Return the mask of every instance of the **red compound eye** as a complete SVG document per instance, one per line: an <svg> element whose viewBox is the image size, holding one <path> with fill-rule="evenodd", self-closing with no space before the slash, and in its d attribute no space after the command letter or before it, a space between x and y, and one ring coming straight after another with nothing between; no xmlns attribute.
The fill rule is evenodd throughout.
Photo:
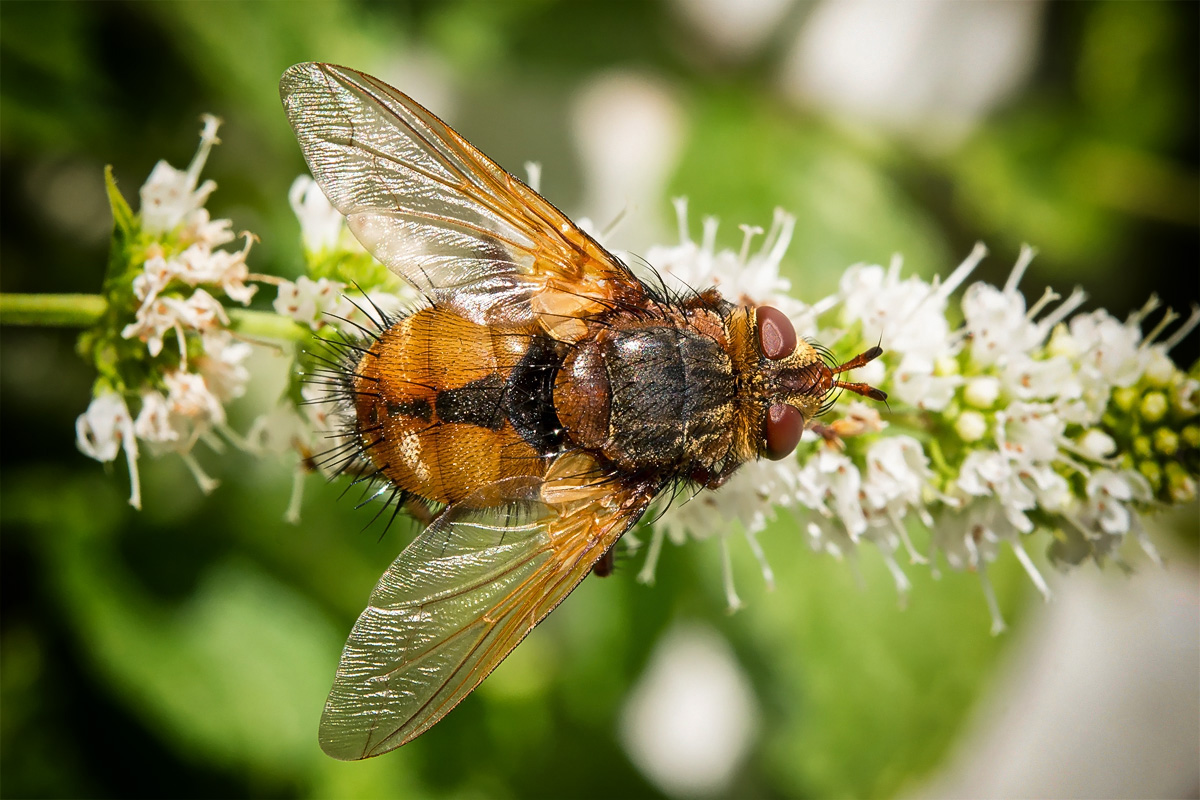
<svg viewBox="0 0 1200 800"><path fill-rule="evenodd" d="M797 343L797 336L794 328L785 314L777 309L769 306L761 306L756 309L757 332L760 349L767 358L777 360L790 356L795 350Z"/></svg>
<svg viewBox="0 0 1200 800"><path fill-rule="evenodd" d="M765 424L765 438L766 446L764 454L770 460L780 460L788 456L797 446L803 433L805 421L800 411L788 404L778 403L769 407Z"/></svg>

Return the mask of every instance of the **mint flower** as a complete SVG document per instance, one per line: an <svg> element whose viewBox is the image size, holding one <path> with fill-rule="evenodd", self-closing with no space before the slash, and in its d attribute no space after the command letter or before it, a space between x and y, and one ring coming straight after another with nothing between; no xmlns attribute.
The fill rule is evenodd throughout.
<svg viewBox="0 0 1200 800"><path fill-rule="evenodd" d="M651 250L650 261L663 272L701 289L715 285L730 301L774 305L788 312L798 331L839 352L854 353L881 341L885 355L857 371L856 377L888 392L892 411L884 420L875 408L857 401L838 408L843 417L807 433L797 459L746 465L720 490L674 501L655 524L639 579L651 582L664 539L721 537L729 607L740 605L729 567L728 534L739 529L759 561L768 586L774 579L755 537L782 507L794 515L810 546L838 557L852 556L858 544L869 543L880 552L903 596L911 584L895 555L903 550L910 563L972 570L980 576L996 633L1004 627L986 572L1005 544L1014 553L1040 592L1049 598L1049 588L1025 548L1027 538L1040 531L1051 534L1050 560L1066 565L1118 557L1123 540L1133 537L1152 559L1158 560L1140 518L1162 504L1194 501L1200 458L1200 384L1173 365L1167 353L1200 323L1197 310L1161 344L1157 337L1178 319L1171 311L1145 336L1140 325L1157 306L1156 299L1122 323L1102 310L1071 316L1087 298L1078 288L1065 299L1048 289L1028 308L1018 287L1035 254L1025 247L1003 288L966 281L987 253L981 244L944 280L903 277L899 258L888 266L854 265L842 276L838 293L809 305L789 297L778 268L791 236L791 218L779 211L761 247L752 254L750 243L757 229L746 228L740 252L715 249L716 221L706 218L700 245L689 237L685 203L679 200L680 244ZM925 530L929 551L919 552L909 532Z"/></svg>
<svg viewBox="0 0 1200 800"><path fill-rule="evenodd" d="M77 446L82 453L98 461L106 463L114 461L123 449L128 466L131 486L130 504L140 509L141 503L139 474L137 469L138 451L135 426L123 397L115 391L102 391L94 396L86 411L78 417L76 422Z"/></svg>
<svg viewBox="0 0 1200 800"><path fill-rule="evenodd" d="M235 240L231 220L213 220L204 205L217 184L199 177L217 139L219 120L206 114L197 152L187 170L178 170L163 160L157 163L139 192L142 208L136 215L121 197L109 173L106 182L114 216L112 251L103 292L107 309L95 327L81 336L80 349L98 370L93 402L77 422L79 450L103 462L114 461L122 451L129 465L132 505L140 507L138 439L151 456L178 453L206 493L217 485L192 454L196 444L203 440L218 450L223 447L216 433L237 444L241 439L228 428L224 403L243 394L250 375L244 364L252 348L232 334L229 304L247 305L257 290L246 263L255 237L247 232L240 250L220 249Z"/></svg>

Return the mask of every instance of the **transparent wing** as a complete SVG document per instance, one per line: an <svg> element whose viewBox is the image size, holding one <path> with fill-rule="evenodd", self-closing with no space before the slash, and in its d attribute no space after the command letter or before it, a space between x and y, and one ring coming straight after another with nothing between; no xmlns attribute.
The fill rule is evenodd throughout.
<svg viewBox="0 0 1200 800"><path fill-rule="evenodd" d="M546 200L498 166L421 105L378 79L343 67L308 62L289 68L281 78L280 95L313 175L336 208L346 215L352 231L373 255L420 290L437 294L440 302L451 305L476 322L526 321L536 313L587 314L619 302L641 304L645 289L627 269Z"/></svg>
<svg viewBox="0 0 1200 800"><path fill-rule="evenodd" d="M377 755L404 744L431 727L472 691L553 608L587 575L591 567L641 515L655 492L649 485L617 486L576 484L558 492L546 484L516 479L492 487L491 507L479 508L469 501L449 507L401 553L380 580L348 640L320 724L320 742L326 753L342 760L355 760Z"/></svg>

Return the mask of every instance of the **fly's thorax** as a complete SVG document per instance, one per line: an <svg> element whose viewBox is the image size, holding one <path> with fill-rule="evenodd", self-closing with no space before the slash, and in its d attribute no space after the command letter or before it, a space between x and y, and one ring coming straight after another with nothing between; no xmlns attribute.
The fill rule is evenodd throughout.
<svg viewBox="0 0 1200 800"><path fill-rule="evenodd" d="M736 389L731 361L718 339L704 333L682 320L624 328L614 325L600 331L596 337L577 345L565 359L555 384L555 407L570 439L578 446L598 452L624 470L687 471L690 465L714 463L726 458L733 447L732 426Z"/></svg>

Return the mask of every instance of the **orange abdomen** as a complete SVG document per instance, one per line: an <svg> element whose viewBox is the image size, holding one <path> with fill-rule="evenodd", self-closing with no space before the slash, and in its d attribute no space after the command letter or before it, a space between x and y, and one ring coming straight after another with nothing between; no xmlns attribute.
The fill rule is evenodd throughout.
<svg viewBox="0 0 1200 800"><path fill-rule="evenodd" d="M365 455L397 488L430 501L447 504L464 500L480 489L504 478L545 475L548 454L558 450L562 434L553 410L551 386L561 358L553 342L532 329L503 331L478 325L443 309L427 308L402 319L383 332L359 362L354 383L357 432Z"/></svg>

